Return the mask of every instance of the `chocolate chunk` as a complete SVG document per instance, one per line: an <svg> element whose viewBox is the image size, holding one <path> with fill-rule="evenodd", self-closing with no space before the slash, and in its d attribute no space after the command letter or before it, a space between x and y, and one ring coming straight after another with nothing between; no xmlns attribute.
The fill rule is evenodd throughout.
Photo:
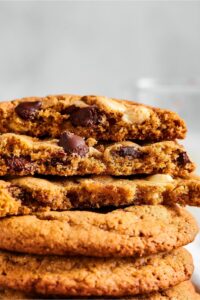
<svg viewBox="0 0 200 300"><path fill-rule="evenodd" d="M75 111L76 111L80 108L76 107L78 106L72 105L68 107L61 111L61 114L69 114L69 115Z"/></svg>
<svg viewBox="0 0 200 300"><path fill-rule="evenodd" d="M122 157L140 158L143 158L145 155L145 153L138 149L134 147L121 147L117 152L118 155Z"/></svg>
<svg viewBox="0 0 200 300"><path fill-rule="evenodd" d="M71 107L70 117L69 119L71 122L73 126L82 126L87 127L97 125L101 120L101 114L99 110L96 106L89 106L87 107L79 108L75 109Z"/></svg>
<svg viewBox="0 0 200 300"><path fill-rule="evenodd" d="M59 146L63 147L63 148L66 153L72 154L76 154L82 157L86 155L88 153L89 149L87 145L85 143L84 139L81 137L69 132L63 132L60 137L60 139L58 143Z"/></svg>
<svg viewBox="0 0 200 300"><path fill-rule="evenodd" d="M52 158L50 162L47 163L47 165L52 165L50 166L56 167L58 165L63 165L63 161L61 159L53 158Z"/></svg>
<svg viewBox="0 0 200 300"><path fill-rule="evenodd" d="M78 208L80 205L78 194L77 192L73 191L69 191L67 194L67 199L68 197L70 201L73 208Z"/></svg>
<svg viewBox="0 0 200 300"><path fill-rule="evenodd" d="M70 165L70 160L59 158L53 158L45 164L48 166L50 166L57 167L59 165L65 166Z"/></svg>
<svg viewBox="0 0 200 300"><path fill-rule="evenodd" d="M112 126L114 126L116 123L117 122L116 119L112 118L109 119L109 124Z"/></svg>
<svg viewBox="0 0 200 300"><path fill-rule="evenodd" d="M9 168L11 172L20 172L24 170L27 170L27 164L31 163L29 162L31 161L27 158L21 157L7 157L6 159L5 157L6 164Z"/></svg>
<svg viewBox="0 0 200 300"><path fill-rule="evenodd" d="M20 117L25 120L34 120L37 115L38 111L41 107L42 105L41 101L37 101L33 102L23 102L18 105L15 109L15 110L19 117Z"/></svg>
<svg viewBox="0 0 200 300"><path fill-rule="evenodd" d="M187 165L186 164L191 162L186 152L181 152L178 157L178 159L177 159L179 164L183 166Z"/></svg>

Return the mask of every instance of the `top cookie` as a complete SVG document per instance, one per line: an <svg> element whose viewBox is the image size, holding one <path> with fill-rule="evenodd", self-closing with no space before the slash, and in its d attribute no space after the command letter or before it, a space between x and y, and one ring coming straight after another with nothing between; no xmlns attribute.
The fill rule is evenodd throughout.
<svg viewBox="0 0 200 300"><path fill-rule="evenodd" d="M97 96L56 95L58 96L36 97L19 99L9 102L4 102L0 103L0 132L3 133L11 132L29 135L39 137L59 137L62 131L67 130L86 138L91 137L100 140L120 141L125 140L142 140L155 141L179 139L184 139L186 132L186 126L184 122L176 113L166 110L147 106L130 101L120 100Z"/></svg>

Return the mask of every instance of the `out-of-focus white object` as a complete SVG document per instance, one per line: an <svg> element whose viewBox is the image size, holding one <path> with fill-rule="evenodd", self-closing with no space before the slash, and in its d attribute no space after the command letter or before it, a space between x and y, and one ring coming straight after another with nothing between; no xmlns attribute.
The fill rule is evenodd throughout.
<svg viewBox="0 0 200 300"><path fill-rule="evenodd" d="M157 107L169 109L178 113L186 122L188 129L188 133L186 138L184 141L180 141L186 148L191 157L197 165L196 173L200 175L200 78L192 79L164 79L142 78L137 81L135 97L139 102ZM194 259L195 269L193 280L200 291L200 233L194 242L186 247L192 254ZM200 208L189 207L190 212L192 212L200 226Z"/></svg>

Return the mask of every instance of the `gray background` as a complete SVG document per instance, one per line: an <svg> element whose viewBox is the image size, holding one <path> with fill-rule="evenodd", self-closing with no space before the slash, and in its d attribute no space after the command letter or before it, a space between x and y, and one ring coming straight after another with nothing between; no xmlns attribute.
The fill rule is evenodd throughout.
<svg viewBox="0 0 200 300"><path fill-rule="evenodd" d="M18 97L29 95L41 95L65 92L85 94L92 93L129 98L135 96L133 88L136 79L143 77L187 78L200 76L200 1L51 1L11 1L0 2L0 99Z"/></svg>
<svg viewBox="0 0 200 300"><path fill-rule="evenodd" d="M199 120L200 100L200 1L51 1L11 1L0 1L0 99L3 100L32 95L42 95L59 93L96 94L141 100L150 104L171 108L179 112L187 121L189 128L188 138L185 143L191 155L200 167L200 124ZM200 237L189 247L194 255L196 267L195 279L198 284L200 283L199 255ZM152 85L149 79L145 81L140 78L157 78L162 81ZM200 219L198 209L193 209L193 213Z"/></svg>

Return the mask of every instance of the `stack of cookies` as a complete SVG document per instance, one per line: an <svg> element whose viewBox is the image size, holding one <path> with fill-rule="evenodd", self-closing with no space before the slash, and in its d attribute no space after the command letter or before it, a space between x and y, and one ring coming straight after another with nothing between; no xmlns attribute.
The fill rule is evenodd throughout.
<svg viewBox="0 0 200 300"><path fill-rule="evenodd" d="M184 139L186 132L185 123L178 115L170 111L150 107L132 102L93 96L84 96L62 95L43 98L26 98L0 104L0 207L0 273L1 299L88 298L102 298L157 299L185 300L200 299L190 281L193 270L192 256L182 247L193 241L198 231L196 220L181 206L186 205L200 206L200 179L191 174L195 167L184 148L175 139Z"/></svg>

